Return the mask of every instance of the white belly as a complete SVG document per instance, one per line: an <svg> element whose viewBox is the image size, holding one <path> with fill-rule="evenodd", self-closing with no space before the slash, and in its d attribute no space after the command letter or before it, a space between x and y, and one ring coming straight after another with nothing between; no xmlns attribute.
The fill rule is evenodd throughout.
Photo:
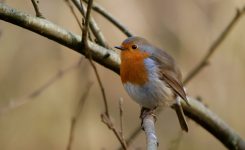
<svg viewBox="0 0 245 150"><path fill-rule="evenodd" d="M124 87L125 89L134 101L135 101L142 106L148 108L154 108L160 105L169 105L173 104L173 94L172 90L168 87L166 85L163 81L159 80L155 80L157 81L150 81L144 85L142 86L134 85L128 82L124 84Z"/></svg>

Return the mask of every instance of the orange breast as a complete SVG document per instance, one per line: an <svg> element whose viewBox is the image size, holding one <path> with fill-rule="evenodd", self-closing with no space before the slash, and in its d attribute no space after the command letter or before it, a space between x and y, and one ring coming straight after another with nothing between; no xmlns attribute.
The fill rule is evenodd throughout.
<svg viewBox="0 0 245 150"><path fill-rule="evenodd" d="M146 53L145 52L135 51L122 51L121 54L121 60L120 73L121 79L123 83L129 82L133 84L142 85L148 81L148 74L144 64L144 59L150 56Z"/></svg>

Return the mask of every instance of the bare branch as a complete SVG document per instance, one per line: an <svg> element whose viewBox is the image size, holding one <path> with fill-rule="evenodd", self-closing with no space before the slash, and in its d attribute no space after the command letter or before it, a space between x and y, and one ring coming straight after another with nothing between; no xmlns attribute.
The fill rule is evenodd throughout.
<svg viewBox="0 0 245 150"><path fill-rule="evenodd" d="M143 119L143 125L144 131L146 135L147 143L147 150L157 150L158 144L157 137L155 131L155 121L154 116L153 116L150 114L146 115Z"/></svg>
<svg viewBox="0 0 245 150"><path fill-rule="evenodd" d="M113 24L121 31L127 36L130 37L134 35L122 24L114 17L104 8L98 4L97 3L93 3L93 4L92 8L108 20ZM88 2L88 0L83 0L86 2Z"/></svg>
<svg viewBox="0 0 245 150"><path fill-rule="evenodd" d="M87 52L86 56L87 55L89 59L89 61L96 75L96 77L100 86L104 102L105 106L105 111L107 115L109 114L107 101L106 96L103 85L98 72L96 67L92 60L90 50L88 46L88 38L87 40L88 36L89 28L88 26L90 21L90 16L91 6L93 2L92 1L90 5L88 5L88 10L86 15L84 28L83 28L79 22L78 18L77 17L69 0L66 0L67 4L68 4L80 27L83 32L82 37L83 35L83 39L81 44L83 50L84 48ZM81 8L84 6L79 7ZM82 6L82 3L81 4Z"/></svg>
<svg viewBox="0 0 245 150"><path fill-rule="evenodd" d="M191 107L187 105L184 101L181 101L181 105L183 106L184 113L190 118L196 122L208 131L214 136L222 142L228 149L237 150L244 150L245 148L245 141L231 128L222 120L215 114L199 101L188 96L188 100L191 106Z"/></svg>
<svg viewBox="0 0 245 150"><path fill-rule="evenodd" d="M69 150L71 150L72 145L74 137L75 129L77 122L78 119L81 113L81 111L83 107L84 103L88 96L90 90L93 84L91 83L93 82L88 82L86 87L87 87L83 93L81 97L77 108L75 114L72 118L71 123L70 131L68 144L66 149Z"/></svg>
<svg viewBox="0 0 245 150"><path fill-rule="evenodd" d="M18 11L2 3L0 3L0 19L19 26L27 29L43 36L63 45L72 49L84 55L85 55L85 50L81 50L81 37L60 27L53 23L47 20L39 18L37 18L23 12ZM118 54L113 51L104 48L94 43L90 42L88 42L92 57L95 61L109 69L114 71L119 74L119 69L120 59L118 56ZM109 54L109 57L105 58L105 54Z"/></svg>
<svg viewBox="0 0 245 150"><path fill-rule="evenodd" d="M29 102L38 96L46 89L67 73L74 69L79 67L81 64L83 59L81 58L80 57L79 61L64 69L60 70L52 77L49 80L39 87L26 96L22 98L13 100L12 101L11 99L7 105L8 106L0 107L0 114L6 113L7 112L20 106L21 106L26 103Z"/></svg>
<svg viewBox="0 0 245 150"><path fill-rule="evenodd" d="M113 131L113 132L116 136L121 145L124 150L127 150L127 145L125 141L122 137L120 133L114 126L114 125L109 117L105 114L101 114L101 116L102 122L106 124L109 129Z"/></svg>
<svg viewBox="0 0 245 150"><path fill-rule="evenodd" d="M22 27L39 34L52 40L63 45L80 52L81 54L85 55L85 51L81 49L81 37L65 30L62 28L44 19L38 18L16 10L7 6L6 4L0 3L0 19ZM198 123L209 132L223 143L227 148L234 149L238 149L240 150L245 149L245 143L243 139L236 133L224 122L201 103L194 99L190 98L189 102L192 106L190 107L185 106L185 102L182 102L184 106L183 108L186 113L190 118ZM117 53L104 48L92 42L88 42L88 44L93 60L104 66L109 69L119 74L119 69L120 59ZM105 59L104 57L108 53L111 55Z"/></svg>
<svg viewBox="0 0 245 150"><path fill-rule="evenodd" d="M93 17L90 16L90 18L89 27L90 27L92 32L96 39L99 45L103 46L104 47L109 48L109 47L107 43L105 38L96 22L93 18ZM85 19L86 9L82 3L81 4L79 0L72 0L73 3L77 8Z"/></svg>
<svg viewBox="0 0 245 150"><path fill-rule="evenodd" d="M123 103L123 98L120 98L119 101L119 109L120 117L119 115L120 121L120 130L121 136L123 139L124 141L123 128L123 105L122 107Z"/></svg>
<svg viewBox="0 0 245 150"><path fill-rule="evenodd" d="M87 37L89 21L91 8L92 8L93 0L89 0L87 8L87 11L85 19L85 24L83 29L83 33L82 38L83 36L82 45L83 43L82 47L86 50L87 50L87 55L96 75L96 77L100 86L103 98L105 109L105 113L101 115L102 122L106 124L110 130L114 131L113 132L116 136L119 141L124 149L126 150L127 148L126 144L124 140L119 131L115 128L113 122L112 124L111 118L109 112L107 100L103 85L96 67L92 60L91 54L90 51L88 44Z"/></svg>
<svg viewBox="0 0 245 150"><path fill-rule="evenodd" d="M200 72L204 67L208 65L208 62L213 53L215 52L222 42L226 39L227 35L231 32L233 28L240 19L242 15L243 15L245 11L245 7L241 10L237 10L236 14L232 19L228 25L218 37L213 43L210 47L206 54L201 61L201 62L190 71L185 79L184 78L183 84L186 84Z"/></svg>
<svg viewBox="0 0 245 150"><path fill-rule="evenodd" d="M44 17L40 11L37 3L39 3L39 1L37 0L38 1L34 0L31 0L32 3L35 11L36 13L36 17L44 18Z"/></svg>
<svg viewBox="0 0 245 150"><path fill-rule="evenodd" d="M90 0L87 7L87 11L85 19L85 24L83 29L82 38L83 38L82 43L82 49L86 50L88 52L86 52L89 59L89 61L94 71L98 82L101 89L102 94L105 108L105 113L109 118L109 113L108 104L105 92L104 87L103 85L100 77L96 67L92 60L92 58L88 44L88 34L89 26L90 14L92 6L93 0Z"/></svg>

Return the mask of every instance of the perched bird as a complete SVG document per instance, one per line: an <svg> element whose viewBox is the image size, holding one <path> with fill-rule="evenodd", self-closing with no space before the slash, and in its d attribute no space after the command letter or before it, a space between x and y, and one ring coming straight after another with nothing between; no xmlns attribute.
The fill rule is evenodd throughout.
<svg viewBox="0 0 245 150"><path fill-rule="evenodd" d="M174 60L171 56L164 51L156 47L143 38L139 37L129 37L119 46L114 47L121 50L121 57L120 74L121 80L125 89L132 99L142 106L140 107L152 110L162 105L171 105L176 111L181 127L184 131L188 132L188 128L187 124L180 101L179 97L186 101L188 104L185 91L182 84L181 77L181 73Z"/></svg>

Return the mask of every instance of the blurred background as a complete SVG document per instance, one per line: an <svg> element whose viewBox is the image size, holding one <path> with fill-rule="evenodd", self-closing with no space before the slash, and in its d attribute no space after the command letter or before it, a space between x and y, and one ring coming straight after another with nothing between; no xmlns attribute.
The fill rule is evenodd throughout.
<svg viewBox="0 0 245 150"><path fill-rule="evenodd" d="M91 82L93 83L83 107L75 128L75 133L72 145L72 150L112 150L117 149L120 145L112 132L101 122L100 115L104 110L101 92L94 74L87 60L76 52L29 31L6 22L0 21L0 104L1 108L7 107L10 102L28 101L26 104L0 115L0 150L65 150L68 142L71 123L71 119L75 112L79 101ZM170 53L176 60L180 67L184 77L203 57L212 43L227 25L236 13L236 8L240 8L245 5L244 0L156 0L152 1L146 0L96 0L136 35L144 37L154 44ZM219 47L210 60L210 65L206 68L187 85L188 94L194 97L200 96L206 105L239 133L241 137L245 138L245 77L245 46L244 42L245 36L245 17L243 16L225 40ZM157 119L156 127L160 145L159 149L173 149L204 150L209 149L222 150L226 149L220 142L192 120L189 121L190 130L179 138L180 129L175 112L171 108L166 108ZM140 124L139 115L140 107L131 100L124 90L118 75L103 67L97 65L109 102L109 108L116 126L119 127L119 112L118 103L121 96L124 100L123 104L124 112L124 136L128 137ZM82 34L69 8L63 0L39 0L39 6L42 13L47 19L74 33ZM122 33L109 22L93 11L92 13L111 47L118 45L126 38ZM14 8L35 15L33 7L30 0L5 0L5 3ZM82 64L78 67L71 69L42 90L38 96L31 97L30 94L49 82L57 73L77 63L81 57L83 58ZM145 149L145 137L143 131L132 144L131 149ZM176 145L176 139L180 139Z"/></svg>

